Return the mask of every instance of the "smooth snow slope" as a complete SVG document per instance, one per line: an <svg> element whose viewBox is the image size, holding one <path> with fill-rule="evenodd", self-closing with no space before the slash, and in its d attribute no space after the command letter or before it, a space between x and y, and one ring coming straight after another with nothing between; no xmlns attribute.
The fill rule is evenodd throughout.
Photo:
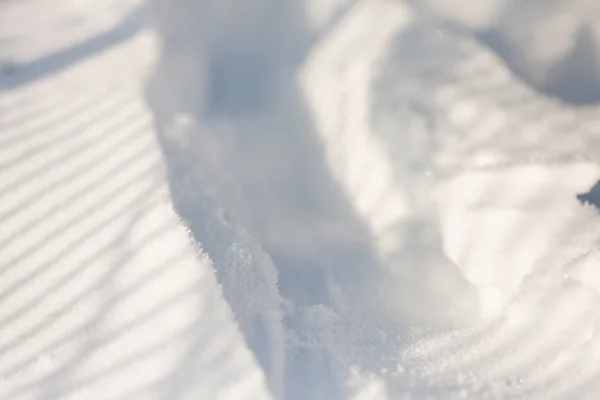
<svg viewBox="0 0 600 400"><path fill-rule="evenodd" d="M600 137L599 85L600 14L593 1L536 1L254 0L211 0L92 1L10 0L0 4L0 309L0 398L321 399L596 399L600 394L600 273L598 196ZM548 31L560 26L557 39Z"/></svg>
<svg viewBox="0 0 600 400"><path fill-rule="evenodd" d="M4 1L0 6L0 57L2 61L0 93L0 399L270 399L264 375L249 352L215 278L213 265L206 255L195 251L171 204L162 155L153 127L153 118L144 102L141 80L154 48L140 17L141 5L123 2Z"/></svg>

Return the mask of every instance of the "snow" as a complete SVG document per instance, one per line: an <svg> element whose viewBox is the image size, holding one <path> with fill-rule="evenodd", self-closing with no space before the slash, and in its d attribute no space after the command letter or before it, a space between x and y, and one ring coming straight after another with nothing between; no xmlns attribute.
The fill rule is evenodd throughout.
<svg viewBox="0 0 600 400"><path fill-rule="evenodd" d="M60 25L58 18L77 17L76 11L59 2L52 4L57 15L40 24L40 32L35 32L35 18L44 18L34 11L51 4L28 2L3 2L1 10L15 13L0 25L2 41L14 36L31 56L21 58L2 45L2 56L15 61L14 71L2 75L0 101L0 304L0 399L136 399L197 398L242 399L269 398L265 377L248 348L219 287L210 258L194 248L171 203L161 149L154 133L152 114L144 102L141 75L145 72L141 60L154 57L148 30L124 37L106 49L94 39L96 27L85 20L74 28L72 41L89 40L74 52L65 51L56 55L45 40L39 46L39 54L33 54L46 27ZM95 3L91 2L82 11L92 20ZM116 29L107 17L103 30ZM68 32L53 32L54 36L64 38Z"/></svg>
<svg viewBox="0 0 600 400"><path fill-rule="evenodd" d="M600 223L598 185L600 178L600 10L594 1L546 1L253 0L249 1L137 0L6 0L0 8L0 399L561 399L598 398L600 366Z"/></svg>

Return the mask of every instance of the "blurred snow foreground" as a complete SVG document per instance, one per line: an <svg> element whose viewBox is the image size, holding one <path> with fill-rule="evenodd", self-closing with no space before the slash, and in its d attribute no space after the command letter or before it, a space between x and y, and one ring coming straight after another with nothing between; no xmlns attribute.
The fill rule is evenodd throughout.
<svg viewBox="0 0 600 400"><path fill-rule="evenodd" d="M107 0L5 0L0 3L0 399L597 399L600 393L600 191L600 8L596 1L356 0Z"/></svg>

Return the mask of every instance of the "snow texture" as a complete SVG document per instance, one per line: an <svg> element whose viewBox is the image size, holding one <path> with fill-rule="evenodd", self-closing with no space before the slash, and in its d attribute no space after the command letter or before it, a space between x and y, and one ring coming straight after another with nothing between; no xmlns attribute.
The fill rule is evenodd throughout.
<svg viewBox="0 0 600 400"><path fill-rule="evenodd" d="M287 399L291 400L480 399L596 399L600 394L600 7L593 0L419 0L72 0L5 0L0 3L0 399Z"/></svg>

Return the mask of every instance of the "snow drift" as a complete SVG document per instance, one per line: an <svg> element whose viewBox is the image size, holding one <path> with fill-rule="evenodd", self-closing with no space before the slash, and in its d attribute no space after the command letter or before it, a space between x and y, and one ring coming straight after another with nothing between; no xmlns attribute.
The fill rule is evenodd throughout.
<svg viewBox="0 0 600 400"><path fill-rule="evenodd" d="M598 201L600 118L597 102L599 12L591 2L511 2L352 0L163 1L59 4L52 0L30 0L0 5L0 217L4 229L0 233L0 325L0 398L140 398L373 399L596 398L600 370L598 336L600 291ZM559 41L547 29L560 27Z"/></svg>

